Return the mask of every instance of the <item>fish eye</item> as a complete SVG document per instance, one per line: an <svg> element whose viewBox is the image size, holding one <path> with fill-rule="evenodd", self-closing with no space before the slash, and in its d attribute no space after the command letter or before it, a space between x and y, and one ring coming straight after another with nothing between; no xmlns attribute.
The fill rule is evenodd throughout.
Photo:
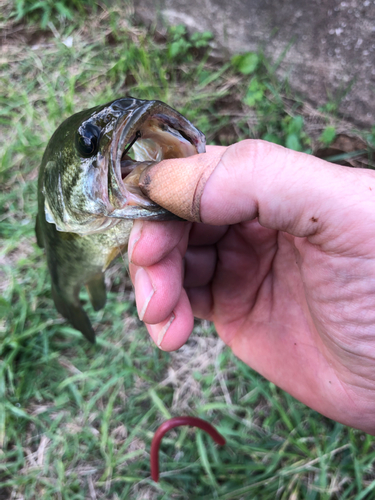
<svg viewBox="0 0 375 500"><path fill-rule="evenodd" d="M92 124L87 124L80 126L77 133L76 138L76 149L80 155L86 158L93 156L97 152L99 143L100 129L96 126Z"/></svg>

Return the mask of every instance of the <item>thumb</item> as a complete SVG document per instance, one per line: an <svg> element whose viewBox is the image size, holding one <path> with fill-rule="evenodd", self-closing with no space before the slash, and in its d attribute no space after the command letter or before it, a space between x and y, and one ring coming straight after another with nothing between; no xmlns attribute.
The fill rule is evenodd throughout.
<svg viewBox="0 0 375 500"><path fill-rule="evenodd" d="M166 209L182 218L190 221L201 222L200 215L200 203L204 188L208 179L220 161L227 148L218 146L207 146L207 153L192 156L185 158L176 158L162 161L145 169L141 174L138 183L143 193L147 195L150 199Z"/></svg>
<svg viewBox="0 0 375 500"><path fill-rule="evenodd" d="M334 222L340 225L346 218L353 219L353 204L362 204L366 197L374 201L375 187L375 177L373 172L336 165L303 153L295 152L274 144L258 140L245 140L228 147L207 147L207 153L185 158L166 160L148 169L141 178L141 188L152 200L185 219L216 225L233 224L258 217L261 224L266 227L287 232L295 236L308 236L321 231L332 215L337 215Z"/></svg>

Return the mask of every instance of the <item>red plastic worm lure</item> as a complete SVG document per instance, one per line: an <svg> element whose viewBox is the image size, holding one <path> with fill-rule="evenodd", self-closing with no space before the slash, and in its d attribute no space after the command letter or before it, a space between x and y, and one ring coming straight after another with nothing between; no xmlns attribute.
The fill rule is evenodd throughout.
<svg viewBox="0 0 375 500"><path fill-rule="evenodd" d="M178 426L187 425L197 427L208 433L213 440L219 445L224 445L226 442L223 436L217 432L217 430L209 423L197 417L183 416L181 417L175 417L168 420L159 426L154 435L151 445L150 457L151 465L151 473L152 479L156 482L158 482L159 476L159 449L162 438L169 430Z"/></svg>

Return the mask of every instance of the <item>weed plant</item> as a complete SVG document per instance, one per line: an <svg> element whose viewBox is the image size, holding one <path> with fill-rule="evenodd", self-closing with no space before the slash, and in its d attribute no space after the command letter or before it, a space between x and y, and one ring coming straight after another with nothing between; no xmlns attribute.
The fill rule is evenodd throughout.
<svg viewBox="0 0 375 500"><path fill-rule="evenodd" d="M108 302L103 312L89 312L98 332L97 345L91 346L59 316L53 305L44 253L36 246L34 232L37 169L48 140L58 125L73 112L127 95L148 99L160 99L180 111L207 135L208 143L224 144L250 137L261 137L301 151L311 151L314 133L326 145L334 139L336 129L330 116L316 112L320 125L310 129L303 113L304 102L289 94L287 82L277 82L273 67L259 54L244 54L224 62L210 57L210 33L189 36L182 25L160 34L131 24L132 7L114 4L87 15L83 1L53 3L48 0L38 2L41 12L33 10L37 17L28 24L14 24L12 18L6 21L7 37L4 41L1 64L0 238L0 499L173 499L357 499L375 498L373 437L331 421L304 406L247 367L230 353L207 322L197 322L189 343L173 354L157 350L136 314L133 291L122 258L107 272ZM198 430L184 429L171 431L162 442L160 483L156 484L150 479L149 452L152 435L160 423L171 416L197 415L214 423L227 440L227 446L219 448ZM35 3L15 0L19 23ZM59 10L61 23L54 20L55 9ZM60 4L67 10L63 22ZM367 134L373 141L374 131Z"/></svg>

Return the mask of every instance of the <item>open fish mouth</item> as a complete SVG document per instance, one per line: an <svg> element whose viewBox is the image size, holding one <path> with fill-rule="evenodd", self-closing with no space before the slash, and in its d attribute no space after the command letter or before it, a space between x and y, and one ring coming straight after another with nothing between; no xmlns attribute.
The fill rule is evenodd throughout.
<svg viewBox="0 0 375 500"><path fill-rule="evenodd" d="M160 101L140 101L143 103L130 113L127 113L119 119L116 125L110 150L110 159L108 167L108 192L110 200L115 209L109 217L122 218L169 219L175 217L169 212L153 202L144 195L138 186L140 175L147 167L166 159L186 157L205 152L205 136L179 113Z"/></svg>

